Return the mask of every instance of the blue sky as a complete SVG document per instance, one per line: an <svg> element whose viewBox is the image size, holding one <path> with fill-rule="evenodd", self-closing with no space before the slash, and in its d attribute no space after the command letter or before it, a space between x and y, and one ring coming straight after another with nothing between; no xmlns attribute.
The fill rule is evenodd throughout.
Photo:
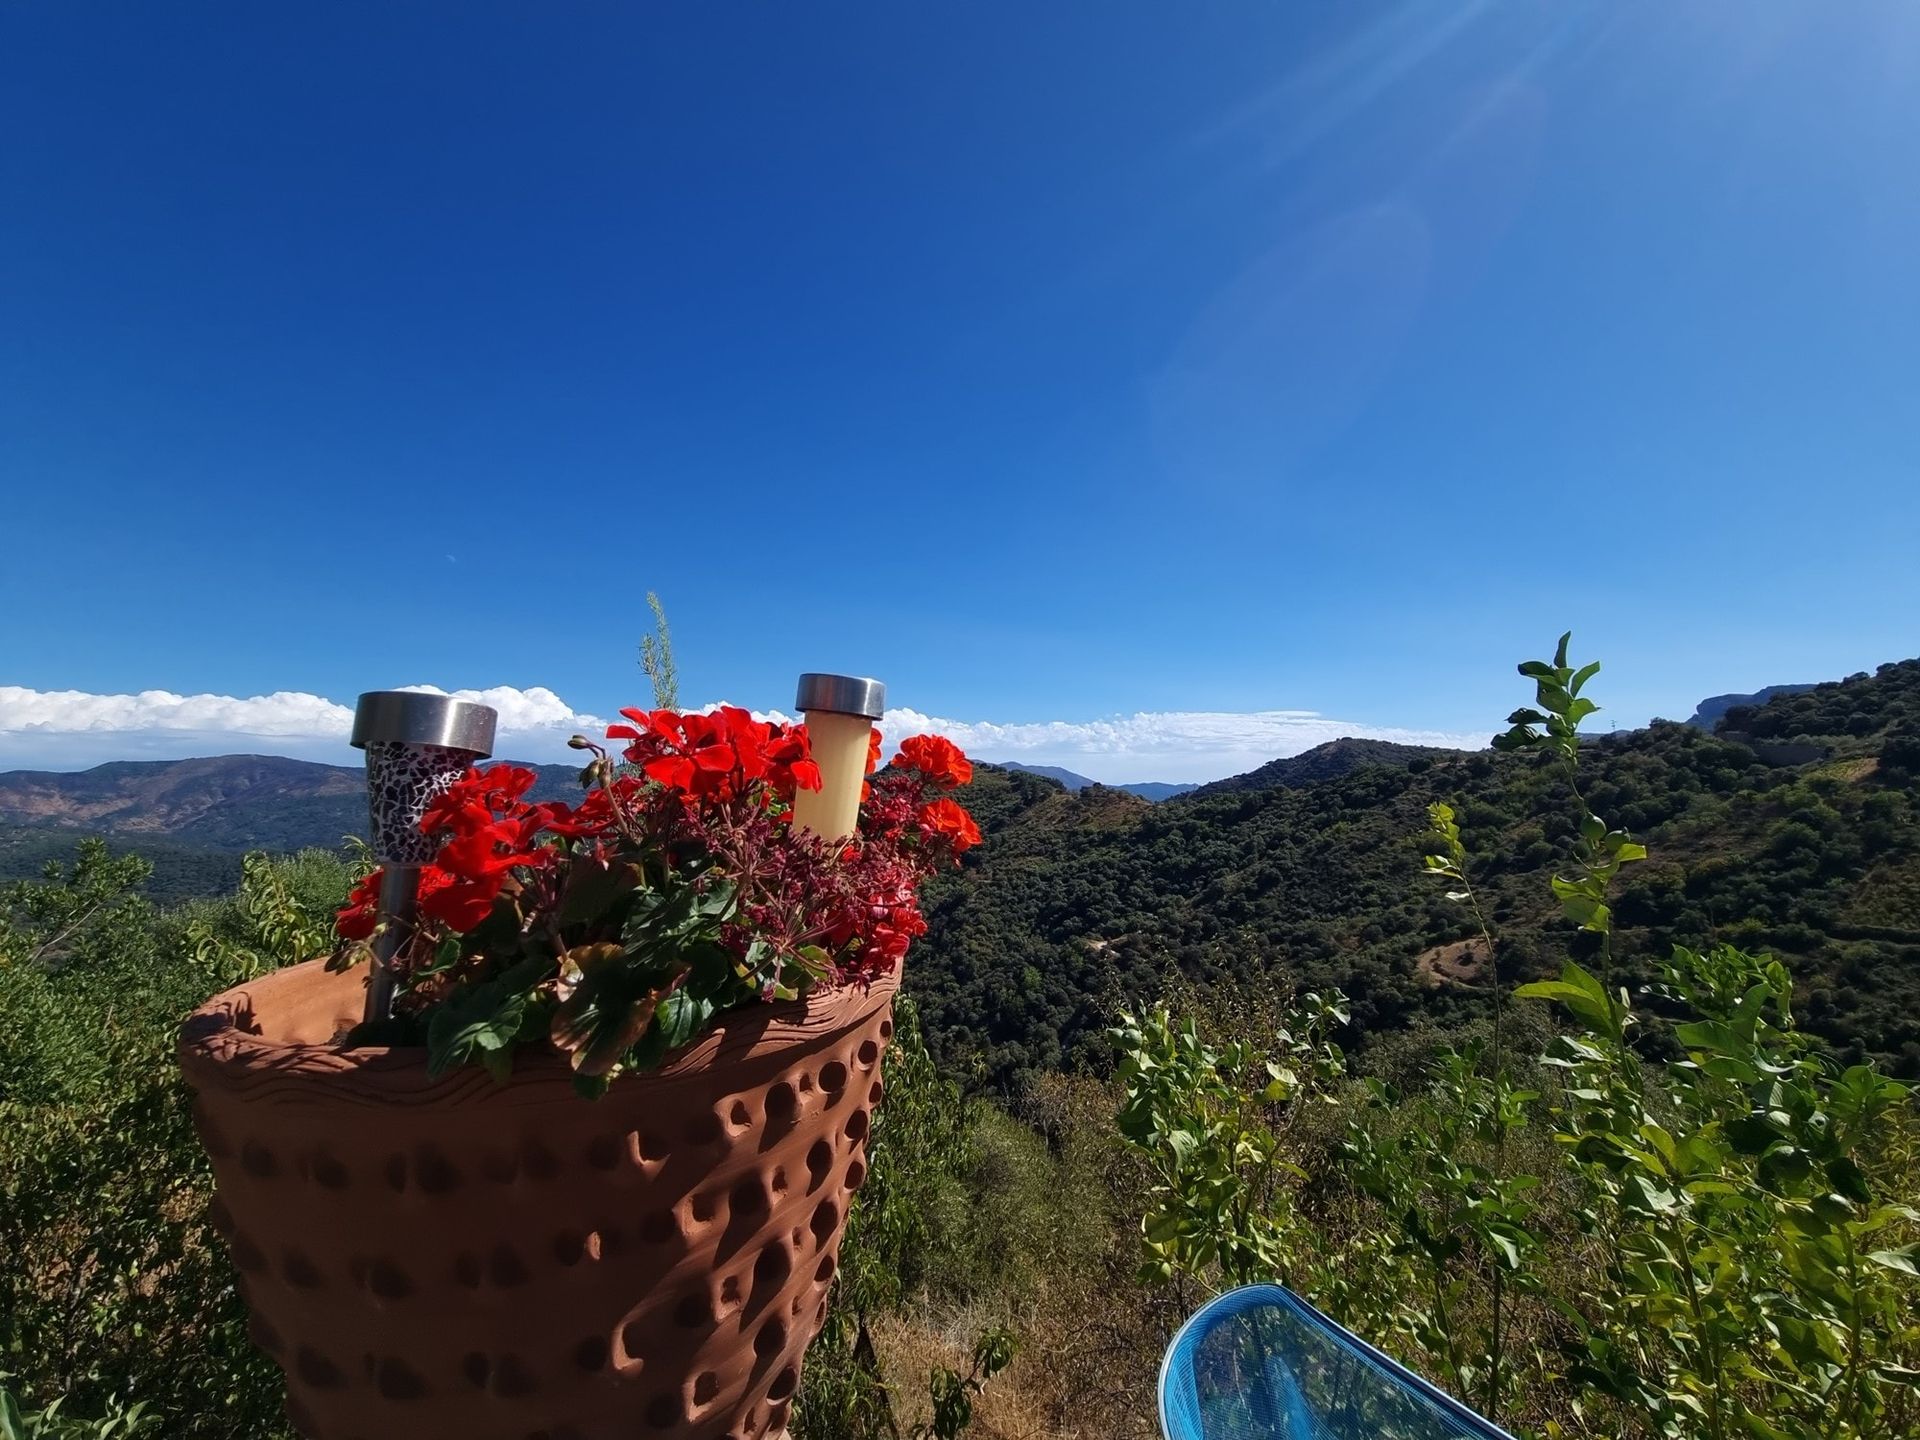
<svg viewBox="0 0 1920 1440"><path fill-rule="evenodd" d="M1115 779L1195 778L1322 729L1232 717L1310 711L1334 728L1483 734L1519 699L1510 666L1573 627L1620 724L1773 681L1830 678L1920 651L1920 167L1920 8L1901 3L990 3L902 5L8 5L0 27L0 763L70 764L167 750L338 745L318 700L175 724L121 695L325 697L398 684L550 691L562 712L601 717L644 693L633 658L650 588L671 608L687 698L780 706L803 668L880 674L899 703L1015 754Z"/></svg>

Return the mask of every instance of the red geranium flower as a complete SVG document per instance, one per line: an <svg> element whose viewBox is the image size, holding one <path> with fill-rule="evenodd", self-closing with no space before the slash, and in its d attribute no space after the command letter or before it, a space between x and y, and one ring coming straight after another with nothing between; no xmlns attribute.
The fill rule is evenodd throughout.
<svg viewBox="0 0 1920 1440"><path fill-rule="evenodd" d="M969 813L953 799L942 797L928 803L919 810L918 819L923 835L944 837L949 840L956 855L980 843L982 837L977 825Z"/></svg>
<svg viewBox="0 0 1920 1440"><path fill-rule="evenodd" d="M378 899L384 871L377 867L361 878L356 884L345 903L336 913L336 934L342 939L352 941L368 940L376 927Z"/></svg>
<svg viewBox="0 0 1920 1440"><path fill-rule="evenodd" d="M970 783L972 776L972 766L962 751L949 740L942 736L923 735L911 737L903 742L896 761L918 771L929 779L947 789Z"/></svg>

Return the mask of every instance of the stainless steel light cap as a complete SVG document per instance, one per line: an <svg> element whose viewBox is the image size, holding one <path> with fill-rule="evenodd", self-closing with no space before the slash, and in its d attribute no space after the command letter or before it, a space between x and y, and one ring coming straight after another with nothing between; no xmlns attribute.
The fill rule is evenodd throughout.
<svg viewBox="0 0 1920 1440"><path fill-rule="evenodd" d="M807 673L799 677L795 706L801 712L820 711L857 716L878 721L884 715L886 694L884 683L876 679L831 674Z"/></svg>
<svg viewBox="0 0 1920 1440"><path fill-rule="evenodd" d="M433 746L465 751L481 757L492 755L498 716L493 708L471 701L427 693L407 691L378 691L363 693L357 703L350 743L359 748L381 742Z"/></svg>

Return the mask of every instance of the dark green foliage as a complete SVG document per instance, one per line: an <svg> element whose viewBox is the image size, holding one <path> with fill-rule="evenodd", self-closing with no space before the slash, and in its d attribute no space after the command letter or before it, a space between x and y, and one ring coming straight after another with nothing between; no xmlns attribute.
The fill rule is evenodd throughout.
<svg viewBox="0 0 1920 1440"><path fill-rule="evenodd" d="M225 1252L205 1220L212 1180L193 1130L172 1049L180 1018L214 991L265 968L315 953L350 877L339 858L316 854L277 862L249 856L242 895L175 913L156 912L138 892L146 866L93 840L82 842L76 863L43 880L0 887L0 1256L0 1376L17 1394L25 1434L52 1437L126 1435L141 1421L182 1437L281 1435L279 1372L249 1344Z"/></svg>
<svg viewBox="0 0 1920 1440"><path fill-rule="evenodd" d="M1458 751L1343 736L1294 756L1277 759L1252 771L1198 787L1196 794L1210 795L1304 785L1338 777L1364 766L1424 767L1436 761L1457 757Z"/></svg>
<svg viewBox="0 0 1920 1440"><path fill-rule="evenodd" d="M918 978L930 1043L943 1060L979 1056L990 1084L1016 1092L1028 1075L1098 1056L1104 1014L1162 990L1175 975L1202 986L1341 987L1353 1001L1352 1044L1423 1019L1454 1026L1480 1007L1476 990L1432 978L1426 952L1472 935L1467 919L1437 893L1409 893L1403 877L1435 800L1457 805L1489 917L1501 936L1501 972L1516 980L1547 972L1572 935L1544 883L1577 844L1566 776L1515 754L1439 752L1423 767L1368 765L1306 785L1184 797L1152 807L1103 790L1069 795L1035 778L982 770L961 798L980 819L990 842L926 890L932 933L920 952ZM1825 735L1832 716L1866 715L1871 724L1834 763L1795 768L1764 765L1749 747L1671 723L1588 742L1580 773L1592 808L1647 842L1659 859L1629 870L1614 899L1617 977L1631 984L1648 980L1675 943L1698 948L1722 940L1779 954L1805 995L1804 1025L1849 1062L1874 1058L1902 1076L1920 1076L1920 800L1905 737L1920 730L1920 660L1770 703L1795 708L1782 733Z"/></svg>
<svg viewBox="0 0 1920 1440"><path fill-rule="evenodd" d="M1526 662L1539 707L1515 711L1499 749L1541 757L1570 786L1575 842L1548 887L1600 972L1566 960L1557 979L1520 986L1515 996L1555 1002L1573 1024L1519 1073L1502 1048L1506 997L1496 969L1487 988L1495 1043L1443 1051L1412 1095L1377 1077L1345 1082L1344 1056L1323 1037L1345 1018L1335 1001L1309 994L1263 1044L1215 1044L1159 1007L1112 1031L1120 1062L1122 1133L1151 1166L1142 1219L1147 1279L1239 1283L1276 1276L1523 1435L1889 1440L1914 1434L1920 1338L1920 1256L1914 1092L1864 1065L1838 1066L1796 1029L1787 968L1729 946L1673 950L1651 995L1680 1019L1670 1034L1680 1059L1653 1065L1634 1045L1639 1016L1625 988L1611 983L1614 883L1647 852L1590 805L1576 729L1597 707L1580 692L1600 667L1571 668L1564 636L1553 662ZM1451 806L1435 802L1425 866L1491 944L1467 846ZM1300 1138L1317 1103L1347 1114L1336 1164Z"/></svg>
<svg viewBox="0 0 1920 1440"><path fill-rule="evenodd" d="M241 854L207 849L166 839L149 839L130 842L115 840L116 851L135 854L152 868L143 892L156 904L165 905L201 898L229 894L240 882ZM69 860L84 832L41 826L0 825L0 884L42 876L48 864Z"/></svg>
<svg viewBox="0 0 1920 1440"><path fill-rule="evenodd" d="M1881 665L1871 678L1861 674L1842 681L1824 683L1773 698L1760 706L1736 706L1727 711L1717 728L1771 740L1824 742L1868 752L1878 747L1866 742L1893 732L1913 733L1920 728L1920 659Z"/></svg>

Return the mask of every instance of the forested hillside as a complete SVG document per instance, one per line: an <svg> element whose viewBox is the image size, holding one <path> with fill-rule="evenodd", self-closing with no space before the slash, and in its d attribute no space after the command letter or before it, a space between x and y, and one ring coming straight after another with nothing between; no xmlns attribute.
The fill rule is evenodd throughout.
<svg viewBox="0 0 1920 1440"><path fill-rule="evenodd" d="M942 1059L1006 1088L1093 1051L1115 1006L1175 981L1344 988L1362 1038L1427 1017L1446 1024L1472 1008L1480 965L1460 910L1418 874L1428 804L1442 799L1456 806L1502 945L1502 977L1527 979L1577 939L1553 907L1545 880L1572 842L1565 782L1527 757L1440 752L1360 767L1308 784L1191 795L1155 806L1104 788L1070 794L1040 778L982 769L965 799L986 825L990 840L928 898L932 933L915 963L930 1035ZM1671 723L1589 743L1584 791L1596 811L1650 845L1651 859L1628 873L1619 902L1617 950L1631 978L1675 944L1726 940L1779 953L1796 972L1807 1026L1847 1057L1879 1055L1899 1074L1920 1076L1920 661L1908 661L1728 715L1726 729L1830 745L1831 760L1793 769L1762 764L1749 746Z"/></svg>

